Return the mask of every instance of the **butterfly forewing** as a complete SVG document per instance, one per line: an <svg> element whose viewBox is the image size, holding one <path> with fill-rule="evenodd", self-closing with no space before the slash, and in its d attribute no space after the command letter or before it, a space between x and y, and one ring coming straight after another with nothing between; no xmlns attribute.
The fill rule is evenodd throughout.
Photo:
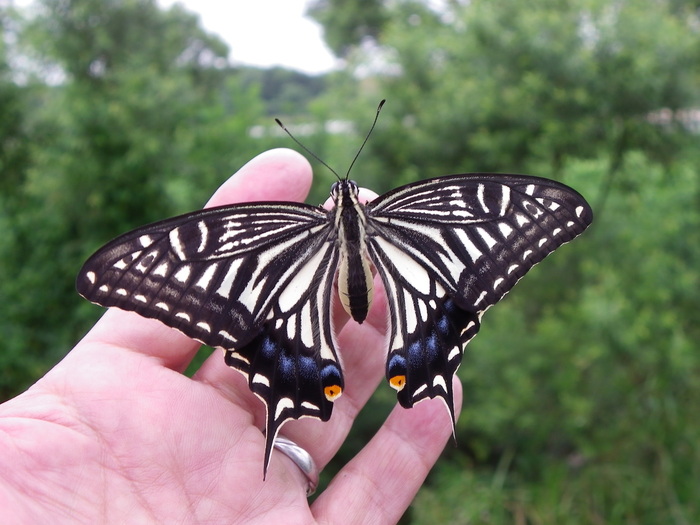
<svg viewBox="0 0 700 525"><path fill-rule="evenodd" d="M302 205L260 204L214 208L159 222L124 235L107 244L87 261L77 280L78 291L87 298L104 306L115 306L160 320L207 344L226 348L235 343L245 342L262 323L275 297L280 294L299 268L313 255L324 240L323 231L328 232L326 214L317 208Z"/></svg>

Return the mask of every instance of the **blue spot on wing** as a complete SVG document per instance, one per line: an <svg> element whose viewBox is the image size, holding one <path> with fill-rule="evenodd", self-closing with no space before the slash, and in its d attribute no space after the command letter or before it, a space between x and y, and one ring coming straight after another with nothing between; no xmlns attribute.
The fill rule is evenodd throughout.
<svg viewBox="0 0 700 525"><path fill-rule="evenodd" d="M268 337L265 337L260 347L260 351L262 355L265 359L273 359L279 350L278 345Z"/></svg>
<svg viewBox="0 0 700 525"><path fill-rule="evenodd" d="M393 354L390 358L387 364L387 377L393 377L397 375L406 375L406 359L402 356L398 354Z"/></svg>
<svg viewBox="0 0 700 525"><path fill-rule="evenodd" d="M418 340L409 345L407 350L408 364L409 368L419 367L424 361L424 354L423 349L422 340Z"/></svg>
<svg viewBox="0 0 700 525"><path fill-rule="evenodd" d="M298 369L299 375L306 379L313 380L318 380L319 374L318 364L314 358L307 356L300 356L298 362Z"/></svg>
<svg viewBox="0 0 700 525"><path fill-rule="evenodd" d="M440 344L437 337L435 333L433 333L425 339L425 347L427 351L427 357L430 362L434 361L439 355L440 348Z"/></svg>
<svg viewBox="0 0 700 525"><path fill-rule="evenodd" d="M450 327L449 319L445 316L441 316L436 323L436 327L439 333L443 336L449 335Z"/></svg>
<svg viewBox="0 0 700 525"><path fill-rule="evenodd" d="M339 367L333 363L329 363L321 369L321 378L324 382L329 381L335 381L339 384L342 384L342 376Z"/></svg>

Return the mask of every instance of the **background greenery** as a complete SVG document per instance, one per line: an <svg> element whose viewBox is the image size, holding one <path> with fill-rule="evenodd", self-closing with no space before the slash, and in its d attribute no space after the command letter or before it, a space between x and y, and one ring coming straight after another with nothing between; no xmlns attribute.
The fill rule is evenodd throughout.
<svg viewBox="0 0 700 525"><path fill-rule="evenodd" d="M310 13L324 25L327 40L346 66L330 75L312 77L281 69L232 68L224 42L202 30L196 17L177 6L163 11L152 0L37 0L31 15L0 3L0 276L0 396L6 399L29 386L65 354L102 312L76 295L72 281L85 258L101 244L132 227L200 207L215 188L249 158L270 147L292 145L274 131L273 115L295 126L305 144L339 171L348 165L381 97L389 99L375 132L352 175L378 192L424 177L467 171L527 172L564 181L585 194L595 209L597 221L586 235L537 267L486 319L481 334L470 344L460 374L465 387L465 404L458 427L458 446L449 447L403 521L407 523L560 524L691 524L700 522L700 285L698 278L700 259L700 110L700 3L686 0L547 0L343 1L316 0ZM323 475L327 478L369 439L395 401L391 389L381 388L357 423L347 445ZM324 201L331 175L320 168L312 204Z"/></svg>

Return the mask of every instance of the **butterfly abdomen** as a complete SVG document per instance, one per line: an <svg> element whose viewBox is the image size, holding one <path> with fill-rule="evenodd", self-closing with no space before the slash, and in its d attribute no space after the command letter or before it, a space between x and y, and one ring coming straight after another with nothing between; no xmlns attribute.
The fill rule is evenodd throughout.
<svg viewBox="0 0 700 525"><path fill-rule="evenodd" d="M341 181L334 188L333 196L336 206L335 210L338 235L337 239L340 256L339 260L338 279L339 296L342 304L347 313L358 323L362 323L367 316L373 297L373 280L366 242L366 219L364 208L359 202L357 185L351 181Z"/></svg>

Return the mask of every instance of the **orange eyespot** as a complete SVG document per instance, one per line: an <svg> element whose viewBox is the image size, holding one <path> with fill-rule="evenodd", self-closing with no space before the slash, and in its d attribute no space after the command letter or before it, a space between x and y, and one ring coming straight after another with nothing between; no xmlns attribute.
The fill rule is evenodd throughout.
<svg viewBox="0 0 700 525"><path fill-rule="evenodd" d="M391 387L398 391L400 391L405 387L406 381L406 376L404 375L398 375L391 377L389 381Z"/></svg>
<svg viewBox="0 0 700 525"><path fill-rule="evenodd" d="M329 401L333 401L339 397L342 393L342 388L338 385L332 385L324 387L324 395Z"/></svg>

